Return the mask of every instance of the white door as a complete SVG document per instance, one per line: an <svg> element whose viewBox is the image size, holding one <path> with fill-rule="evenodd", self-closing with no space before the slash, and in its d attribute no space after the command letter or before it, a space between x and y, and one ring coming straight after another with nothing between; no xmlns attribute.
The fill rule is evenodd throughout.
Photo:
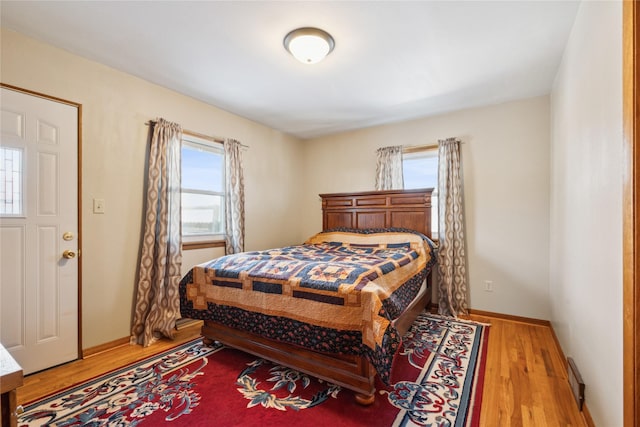
<svg viewBox="0 0 640 427"><path fill-rule="evenodd" d="M38 371L78 358L78 267L78 107L2 87L0 97L1 116L0 163L0 340L24 370L25 374Z"/></svg>

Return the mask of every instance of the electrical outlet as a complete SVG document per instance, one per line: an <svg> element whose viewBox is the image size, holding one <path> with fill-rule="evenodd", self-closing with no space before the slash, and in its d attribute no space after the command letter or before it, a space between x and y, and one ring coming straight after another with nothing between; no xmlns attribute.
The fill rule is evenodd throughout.
<svg viewBox="0 0 640 427"><path fill-rule="evenodd" d="M105 203L104 199L100 199L94 198L93 201L93 213L96 214L104 214L105 212Z"/></svg>
<svg viewBox="0 0 640 427"><path fill-rule="evenodd" d="M485 280L484 283L484 291L487 292L493 292L493 282L489 280Z"/></svg>

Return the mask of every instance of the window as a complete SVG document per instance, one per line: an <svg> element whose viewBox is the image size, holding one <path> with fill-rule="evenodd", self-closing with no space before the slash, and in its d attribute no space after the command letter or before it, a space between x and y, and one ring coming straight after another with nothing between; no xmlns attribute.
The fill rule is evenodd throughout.
<svg viewBox="0 0 640 427"><path fill-rule="evenodd" d="M414 150L403 152L403 177L405 189L433 188L432 199L432 218L431 216L432 239L437 239L438 235L438 195L437 193L438 185L437 181L438 177L438 147L421 150Z"/></svg>
<svg viewBox="0 0 640 427"><path fill-rule="evenodd" d="M19 216L23 215L23 202L22 198L23 176L23 153L22 149L5 147L0 147L0 215L5 216Z"/></svg>
<svg viewBox="0 0 640 427"><path fill-rule="evenodd" d="M184 241L197 241L221 239L224 234L224 213L225 209L224 198L224 150L222 144L185 134L182 141L181 156L182 165L181 176L182 216L182 233Z"/></svg>

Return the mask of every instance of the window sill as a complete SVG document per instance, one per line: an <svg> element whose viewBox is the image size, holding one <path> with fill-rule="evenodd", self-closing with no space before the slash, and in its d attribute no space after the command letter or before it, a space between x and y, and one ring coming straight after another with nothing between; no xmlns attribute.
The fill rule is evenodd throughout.
<svg viewBox="0 0 640 427"><path fill-rule="evenodd" d="M199 241L183 242L182 245L182 250L190 250L201 249L221 247L225 247L226 243L225 240L203 240Z"/></svg>

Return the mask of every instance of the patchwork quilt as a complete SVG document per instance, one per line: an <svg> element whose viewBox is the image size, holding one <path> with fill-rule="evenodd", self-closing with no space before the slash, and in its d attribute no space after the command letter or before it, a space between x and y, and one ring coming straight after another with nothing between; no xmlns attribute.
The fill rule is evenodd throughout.
<svg viewBox="0 0 640 427"><path fill-rule="evenodd" d="M317 351L342 354L359 354L367 356L383 381L388 381L391 363L400 343L400 338L392 323L418 294L425 278L434 261L433 247L429 239L418 233L394 230L349 230L318 233L301 245L228 255L194 267L180 282L181 313L183 317L209 320L281 341L305 347Z"/></svg>

